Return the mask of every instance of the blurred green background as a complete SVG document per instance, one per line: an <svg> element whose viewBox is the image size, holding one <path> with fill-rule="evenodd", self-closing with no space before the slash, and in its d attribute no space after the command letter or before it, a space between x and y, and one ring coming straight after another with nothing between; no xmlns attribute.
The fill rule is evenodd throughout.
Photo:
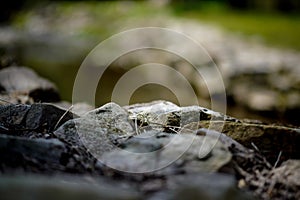
<svg viewBox="0 0 300 200"><path fill-rule="evenodd" d="M238 35L242 35L244 40L255 41L264 45L284 50L290 50L298 52L300 48L300 0L204 0L200 1L192 0L162 0L134 1L78 1L17 0L2 2L0 9L1 33L3 37L0 48L1 67L13 64L29 66L34 69L41 75L56 83L64 100L71 101L73 84L78 68L88 52L94 48L98 43L120 31L135 27L150 26L165 26L164 19L181 20L189 20L215 26ZM127 70L116 67L116 69L107 71L99 87L102 91L96 96L98 105L102 105L110 100L110 93L115 83ZM140 88L132 99L132 103L141 101L154 100L153 96L145 97L145 93L158 90L158 85L153 85L152 89L149 85L144 88L146 92L142 93ZM159 88L165 91L157 94L156 99L162 98L176 102L176 98L166 88ZM231 114L238 116L247 117L252 117L251 110L244 110L237 105L239 111ZM259 116L254 113L254 117Z"/></svg>

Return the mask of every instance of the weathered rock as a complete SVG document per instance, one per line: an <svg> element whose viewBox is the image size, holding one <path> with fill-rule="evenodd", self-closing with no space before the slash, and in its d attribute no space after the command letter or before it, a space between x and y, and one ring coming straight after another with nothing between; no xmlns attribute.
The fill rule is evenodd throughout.
<svg viewBox="0 0 300 200"><path fill-rule="evenodd" d="M218 123L223 126L222 132L245 146L249 148L254 148L253 145L258 146L259 151L266 156L270 161L275 162L280 151L282 152L281 161L286 160L289 158L299 159L300 148L298 144L300 143L300 130L295 128L291 128L282 126L274 125L261 124L238 122L240 123L230 122L225 122L221 121L219 122L215 121L217 122L213 122L218 128ZM201 121L197 124L201 127L207 128L211 123L208 121Z"/></svg>
<svg viewBox="0 0 300 200"><path fill-rule="evenodd" d="M0 133L11 134L11 135L31 137L33 138L42 137L51 137L51 132L57 128L62 124L67 121L78 116L68 111L48 103L38 103L36 104L28 105L20 104L16 105L12 104L0 106L1 111L0 114Z"/></svg>
<svg viewBox="0 0 300 200"><path fill-rule="evenodd" d="M99 124L104 125L104 127L111 129L113 131L119 132L123 132L123 134L128 134L128 135L132 134L134 130L133 129L131 121L129 120L129 116L127 111L118 105L114 103L108 103L97 109L91 111L87 113L82 117L87 118L88 118L92 120L96 120Z"/></svg>
<svg viewBox="0 0 300 200"><path fill-rule="evenodd" d="M47 80L38 76L34 71L28 68L24 67L11 67L0 70L0 92L8 94L8 97L14 96L18 97L18 95L22 96L23 94L27 96L33 100L33 102L52 102L59 101L60 99L58 92L54 84Z"/></svg>
<svg viewBox="0 0 300 200"><path fill-rule="evenodd" d="M33 200L37 200L41 199L50 200L54 199L59 200L83 200L87 199L96 200L132 200L141 199L140 194L132 187L124 187L124 182L122 186L118 180L119 183L107 180L102 178L86 177L85 178L64 176L56 177L36 176L30 175L32 176L21 176L17 177L5 176L1 177L0 182L0 187L1 199L6 200L25 200L29 199Z"/></svg>
<svg viewBox="0 0 300 200"><path fill-rule="evenodd" d="M193 122L198 122L201 120L210 120L214 121L217 120L234 121L238 121L237 119L227 116L221 113L217 112L198 106L180 107L170 102L166 101L155 101L153 102L140 104L136 104L129 106L123 107L130 113L130 117L134 122L137 127L149 126L157 129L159 128L164 131L169 132L173 132L185 126ZM196 126L194 130L197 130Z"/></svg>
<svg viewBox="0 0 300 200"><path fill-rule="evenodd" d="M68 121L57 130L53 133L56 137L72 146L77 146L83 149L86 149L96 157L98 157L105 152L110 151L116 147L116 142L118 138L127 137L134 134L132 124L128 117L128 113L122 108L118 105L114 103L109 103L99 108L91 111L80 118Z"/></svg>

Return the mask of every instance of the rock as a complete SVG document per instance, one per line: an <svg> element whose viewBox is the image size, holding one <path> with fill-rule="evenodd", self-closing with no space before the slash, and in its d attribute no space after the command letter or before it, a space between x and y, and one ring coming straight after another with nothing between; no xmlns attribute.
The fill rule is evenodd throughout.
<svg viewBox="0 0 300 200"><path fill-rule="evenodd" d="M11 134L11 135L29 137L34 138L41 137L45 137L45 134L49 134L52 135L51 132L60 126L60 125L69 120L77 117L76 115L68 111L48 103L37 103L31 105L17 104L19 105L12 104L0 106L0 125L1 129L0 133Z"/></svg>
<svg viewBox="0 0 300 200"><path fill-rule="evenodd" d="M234 121L238 121L237 119L227 116L221 113L217 112L198 106L180 107L170 102L166 101L155 101L153 102L140 104L136 104L129 106L124 107L129 113L131 118L135 123L136 127L140 127L149 126L153 128L159 128L164 131L169 132L173 132L179 128L189 124L193 122L198 122L202 120L210 120L214 121L217 120ZM192 130L197 130L197 128Z"/></svg>
<svg viewBox="0 0 300 200"><path fill-rule="evenodd" d="M132 123L129 119L128 114L125 110L118 105L114 103L109 103L99 108L94 110L87 113L80 118L69 121L62 125L59 129L54 132L54 135L61 140L73 146L77 146L83 149L86 149L90 152L97 158L105 152L110 151L116 147L116 141L118 138L127 137L134 134L133 129Z"/></svg>
<svg viewBox="0 0 300 200"><path fill-rule="evenodd" d="M92 120L96 120L99 123L105 127L109 128L117 132L123 132L123 134L127 134L129 135L133 133L134 132L132 124L129 118L128 112L124 109L118 105L114 103L108 103L97 109L91 111L87 113L82 117L87 118L88 118Z"/></svg>
<svg viewBox="0 0 300 200"><path fill-rule="evenodd" d="M215 173L208 174L204 173L205 174L195 174L174 176L169 178L167 182L167 186L168 190L158 193L149 198L149 200L160 199L172 199L176 200L182 199L186 199L190 200L195 199L204 199L221 200L225 199L229 200L234 199L238 200L239 199L253 199L250 194L243 193L236 188L236 182L233 176L223 174Z"/></svg>
<svg viewBox="0 0 300 200"><path fill-rule="evenodd" d="M19 170L27 172L41 172L52 173L65 170L65 166L61 163L63 155L67 153L67 147L63 143L56 139L47 140L43 139L39 139L33 140L11 136L4 135L0 135L0 149L1 171L6 173L12 170Z"/></svg>
<svg viewBox="0 0 300 200"><path fill-rule="evenodd" d="M139 173L143 173L150 172L167 174L170 173L189 173L212 172L217 171L230 162L231 158L231 154L227 149L227 148L220 143L210 138L206 138L189 134L173 135L166 133L160 133L146 132L142 134L128 139L119 146L123 149L116 149L111 152L105 153L100 160L107 166L124 172ZM203 143L213 146L212 151L206 154L205 157L200 157ZM163 172L157 171L162 169Z"/></svg>
<svg viewBox="0 0 300 200"><path fill-rule="evenodd" d="M59 101L60 99L58 92L54 84L47 80L40 77L32 70L28 68L24 67L11 67L0 70L0 90L2 93L4 92L10 96L8 97L14 96L23 95L27 96L33 100L33 102L52 102Z"/></svg>
<svg viewBox="0 0 300 200"><path fill-rule="evenodd" d="M232 122L217 122L217 121L213 123L218 127L218 123L223 126L222 132L228 136L232 138L238 142L249 148L254 148L253 145L257 147L261 153L265 155L271 162L275 162L280 151L282 152L281 161L286 160L289 158L300 159L299 155L300 150L299 146L300 138L300 130L296 128L292 128L281 126L269 124L262 124L250 123L238 122L240 123ZM201 127L208 128L211 122L207 121L201 121L197 124Z"/></svg>
<svg viewBox="0 0 300 200"><path fill-rule="evenodd" d="M289 121L295 124L299 124L299 121L290 117L289 114L292 110L296 111L300 109L300 103L299 105L300 95L300 89L299 85L300 81L296 74L299 74L299 69L295 67L282 66L279 70L269 70L260 73L249 69L241 73L236 74L231 77L231 81L228 87L229 94L234 100L236 104L243 106L250 110L256 111L262 113L271 113L275 117L276 115L283 116Z"/></svg>
<svg viewBox="0 0 300 200"><path fill-rule="evenodd" d="M33 200L37 200L41 199L50 200L54 199L59 200L82 200L86 199L97 200L101 199L106 200L134 200L141 199L140 194L132 187L130 188L120 184L121 181L118 181L119 183L107 180L103 178L97 177L98 178L90 177L76 177L65 176L53 177L30 175L32 176L19 176L15 177L9 176L5 176L1 177L0 182L0 187L1 199L6 200L25 200L29 199Z"/></svg>
<svg viewBox="0 0 300 200"><path fill-rule="evenodd" d="M56 139L36 139L34 140L12 136L0 135L0 158L1 162L0 167L0 171L6 173L22 171L23 172L29 172L51 174L59 172L70 173L82 173L101 174L100 164L87 152L81 149L71 146Z"/></svg>
<svg viewBox="0 0 300 200"><path fill-rule="evenodd" d="M24 174L31 173L49 175L57 173L61 175L72 174L73 186L66 186L66 181L55 180L55 190L61 192L56 198L88 198L86 188L96 188L89 191L92 198L133 199L180 199L184 198L227 199L249 199L248 195L237 190L237 186L244 190L254 192L255 197L267 199L271 196L275 198L286 196L298 195L298 161L289 161L277 168L266 161L278 156L277 151L282 151L282 155L275 164L279 165L290 156L298 159L299 151L297 146L299 130L282 126L266 124L256 121L239 120L208 109L196 106L181 107L166 101L157 101L144 104L131 105L123 108L115 103L108 103L99 108L86 112L79 117L70 111L48 103L35 103L31 105L5 105L0 107L0 172L6 174ZM45 181L42 177L43 183L24 186L23 182L13 188L32 194L42 195L41 190L48 191L49 187L53 189L52 180ZM80 186L84 185L82 189L77 188L77 176L91 176L91 182L102 184L90 184L80 180ZM10 189L4 187L0 179L0 193L3 189L3 198L10 193ZM134 187L124 191L115 181ZM18 179L14 180L9 178L8 183L18 183ZM281 181L278 177L283 177L287 182ZM102 192L102 185L107 191ZM18 194L12 198L19 198Z"/></svg>

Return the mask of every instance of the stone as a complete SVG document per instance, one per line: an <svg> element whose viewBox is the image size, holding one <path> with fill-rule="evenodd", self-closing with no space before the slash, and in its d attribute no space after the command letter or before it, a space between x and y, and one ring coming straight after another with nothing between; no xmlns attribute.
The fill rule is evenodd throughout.
<svg viewBox="0 0 300 200"><path fill-rule="evenodd" d="M70 111L70 107L66 103L66 109L47 103L34 103L30 105L16 104L9 104L0 107L0 172L6 175L13 174L26 174L30 173L48 175L58 174L60 176L71 175L70 181L53 179L57 185L53 186L51 180L43 180L41 184L35 184L32 190L30 181L25 188L22 181L21 185L16 178L12 182L20 184L12 187L21 191L31 190L38 192L33 194L42 195L41 190L48 191L48 184L57 191L62 191L56 198L87 198L85 183L90 190L91 198L112 199L191 199L195 198L216 199L252 199L245 191L251 191L258 198L268 199L270 195L275 198L286 196L298 195L298 161L290 160L282 164L289 157L297 158L299 150L297 146L299 133L298 129L263 123L258 121L250 120L239 120L223 114L198 106L192 106L180 107L170 102L164 101L153 102L122 107L115 103L108 103L96 109L84 111L78 116ZM4 186L0 179L0 191L6 199L11 190ZM79 186L85 186L81 189L76 188L78 177L89 177L88 182L81 180ZM70 189L69 182L73 182L74 191ZM277 158L276 165L268 161ZM8 178L6 183L11 183L12 178ZM276 151L282 151L279 157ZM12 199L20 197L11 195ZM128 186L124 191L123 184ZM69 191L64 191L67 186ZM108 192L102 191L103 187ZM32 174L28 178L34 178ZM284 177L283 181L278 177Z"/></svg>
<svg viewBox="0 0 300 200"><path fill-rule="evenodd" d="M280 151L282 152L281 161L286 160L290 158L299 159L299 154L300 150L299 146L300 138L300 129L296 128L292 128L278 125L256 123L238 122L240 123L233 122L229 122L217 121L213 123L219 128L218 123L223 126L222 134L223 133L232 138L243 145L248 148L254 148L253 145L257 147L261 153L265 155L271 162L275 162ZM208 128L211 122L207 121L200 121L198 124L199 127Z"/></svg>
<svg viewBox="0 0 300 200"><path fill-rule="evenodd" d="M132 123L129 119L128 114L125 110L118 105L114 103L109 103L94 110L88 112L84 115L78 119L70 120L64 124L57 130L53 133L56 137L70 145L79 147L87 150L91 153L97 158L105 152L110 151L117 147L116 141L120 138L127 137L134 134Z"/></svg>
<svg viewBox="0 0 300 200"><path fill-rule="evenodd" d="M214 172L219 170L231 161L231 153L218 141L208 137L206 138L189 134L171 135L167 133L160 133L146 132L140 135L131 137L121 144L120 149L116 149L111 152L106 153L99 159L107 166L121 171L135 173L144 173L148 172L159 173L177 173L181 172L189 173ZM209 146L213 146L212 150L205 155L205 157L200 157L203 143Z"/></svg>
<svg viewBox="0 0 300 200"><path fill-rule="evenodd" d="M15 105L15 104L4 105L0 106L0 123L1 129L0 133L11 134L11 135L31 137L33 138L40 137L47 133L49 134L65 122L78 116L68 111L48 103L36 103L31 105L19 104ZM40 135L34 133L39 133L43 135Z"/></svg>
<svg viewBox="0 0 300 200"><path fill-rule="evenodd" d="M96 120L98 123L103 125L108 128L117 132L123 132L123 134L127 134L129 135L133 133L134 132L132 124L130 120L129 121L129 116L128 112L117 104L112 102L113 103L108 103L102 106L101 107L86 113L83 117L88 118L92 120Z"/></svg>
<svg viewBox="0 0 300 200"><path fill-rule="evenodd" d="M34 71L28 68L24 67L10 67L0 70L0 92L4 93L4 92L10 96L14 95L17 98L18 95L22 96L23 95L27 96L32 99L33 102L52 102L59 101L60 99L56 86L54 84L47 80L38 76Z"/></svg>
<svg viewBox="0 0 300 200"><path fill-rule="evenodd" d="M232 117L224 115L224 114L217 112L198 106L194 106L180 107L170 102L166 101L155 101L153 102L140 104L136 104L129 106L124 107L129 113L130 118L134 121L136 128L139 127L149 126L153 128L168 132L173 132L178 129L193 122L198 122L202 120L210 120L214 121L216 120L235 121L239 121Z"/></svg>
<svg viewBox="0 0 300 200"><path fill-rule="evenodd" d="M30 139L11 136L4 135L0 135L0 158L1 162L0 166L2 172L6 173L13 170L19 170L27 172L41 172L52 173L66 170L65 167L61 163L62 156L67 153L67 147L63 143L56 139L47 140L43 139L30 140Z"/></svg>

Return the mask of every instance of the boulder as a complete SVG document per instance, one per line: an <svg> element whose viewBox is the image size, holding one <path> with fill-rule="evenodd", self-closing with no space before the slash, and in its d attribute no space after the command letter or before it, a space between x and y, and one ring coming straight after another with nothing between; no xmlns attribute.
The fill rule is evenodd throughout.
<svg viewBox="0 0 300 200"><path fill-rule="evenodd" d="M52 102L59 101L60 97L56 87L54 84L47 80L38 76L34 71L28 68L24 67L10 67L0 70L0 92L6 94L8 98L7 101L10 101L14 99L18 101L18 96L23 97L28 95L28 101L39 102Z"/></svg>

